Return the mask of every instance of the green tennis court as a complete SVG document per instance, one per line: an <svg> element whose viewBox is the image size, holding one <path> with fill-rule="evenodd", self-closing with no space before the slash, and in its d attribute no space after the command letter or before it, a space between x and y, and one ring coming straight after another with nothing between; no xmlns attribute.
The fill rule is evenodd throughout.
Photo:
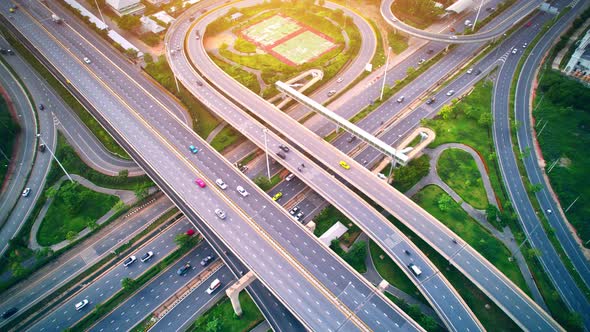
<svg viewBox="0 0 590 332"><path fill-rule="evenodd" d="M298 65L312 60L333 48L336 45L332 42L313 32L308 30L272 48L272 51L291 62Z"/></svg>
<svg viewBox="0 0 590 332"><path fill-rule="evenodd" d="M242 34L248 39L253 42L265 46L270 46L285 37L301 29L301 28L297 23L292 20L279 15L276 15L269 18L242 30Z"/></svg>

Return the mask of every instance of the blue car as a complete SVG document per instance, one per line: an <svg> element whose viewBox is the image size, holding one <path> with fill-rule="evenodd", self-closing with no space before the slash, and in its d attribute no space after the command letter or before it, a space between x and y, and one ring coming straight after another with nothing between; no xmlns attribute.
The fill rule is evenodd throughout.
<svg viewBox="0 0 590 332"><path fill-rule="evenodd" d="M194 154L198 153L199 150L194 145L190 145L189 148L190 151Z"/></svg>

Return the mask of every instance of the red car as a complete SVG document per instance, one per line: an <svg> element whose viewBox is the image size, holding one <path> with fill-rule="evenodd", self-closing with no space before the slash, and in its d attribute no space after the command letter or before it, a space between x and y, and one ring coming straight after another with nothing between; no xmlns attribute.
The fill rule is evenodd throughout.
<svg viewBox="0 0 590 332"><path fill-rule="evenodd" d="M205 188L206 186L206 185L204 181L202 179L198 178L195 181L196 184L200 186L198 187Z"/></svg>

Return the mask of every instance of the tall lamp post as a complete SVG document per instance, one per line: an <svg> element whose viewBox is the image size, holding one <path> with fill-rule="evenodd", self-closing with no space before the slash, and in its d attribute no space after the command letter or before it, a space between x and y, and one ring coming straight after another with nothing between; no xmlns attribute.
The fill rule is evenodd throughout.
<svg viewBox="0 0 590 332"><path fill-rule="evenodd" d="M269 129L265 128L263 130L264 137L265 151L266 158L267 174L269 182L271 180L270 169L269 159L268 148L268 143L267 136L268 130Z"/></svg>
<svg viewBox="0 0 590 332"><path fill-rule="evenodd" d="M37 136L49 151L53 158L58 164L63 171L71 182L75 182L74 181L57 158L54 153L50 148L45 142L41 136L41 134L37 134Z"/></svg>
<svg viewBox="0 0 590 332"><path fill-rule="evenodd" d="M388 47L388 53L387 55L385 68L384 72L382 85L381 92L379 100L381 101L383 97L386 78L388 67L390 56L391 51L391 47Z"/></svg>

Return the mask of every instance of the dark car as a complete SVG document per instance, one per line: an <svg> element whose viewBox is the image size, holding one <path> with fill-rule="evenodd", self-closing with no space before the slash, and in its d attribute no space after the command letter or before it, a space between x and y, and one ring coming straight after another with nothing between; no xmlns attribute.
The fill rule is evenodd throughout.
<svg viewBox="0 0 590 332"><path fill-rule="evenodd" d="M289 152L291 150L286 146L281 144L280 146L279 144L279 148L285 152Z"/></svg>
<svg viewBox="0 0 590 332"><path fill-rule="evenodd" d="M40 144L38 148L40 152L44 152L46 149L46 145L44 144Z"/></svg>
<svg viewBox="0 0 590 332"><path fill-rule="evenodd" d="M284 153L280 151L278 151L277 154L280 158L285 159L286 159L286 157Z"/></svg>
<svg viewBox="0 0 590 332"><path fill-rule="evenodd" d="M45 109L45 108L43 104L39 104L38 107L39 111L40 109L41 111Z"/></svg>
<svg viewBox="0 0 590 332"><path fill-rule="evenodd" d="M478 70L475 71L475 75L477 75L481 74L482 71L478 69Z"/></svg>
<svg viewBox="0 0 590 332"><path fill-rule="evenodd" d="M207 256L201 260L200 265L203 266L207 266L213 259L213 257L209 255L210 256Z"/></svg>
<svg viewBox="0 0 590 332"><path fill-rule="evenodd" d="M4 312L1 317L2 319L6 319L10 317L15 314L18 310L17 308L13 307Z"/></svg>
<svg viewBox="0 0 590 332"><path fill-rule="evenodd" d="M186 274L189 270L191 267L190 263L186 263L186 264L182 266L182 267L177 270L177 274L181 276Z"/></svg>
<svg viewBox="0 0 590 332"><path fill-rule="evenodd" d="M435 101L435 97L433 97L429 98L426 102L426 104L427 104L429 105L434 103Z"/></svg>
<svg viewBox="0 0 590 332"><path fill-rule="evenodd" d="M434 50L433 49L429 49L427 52L427 54L433 54L434 52Z"/></svg>

